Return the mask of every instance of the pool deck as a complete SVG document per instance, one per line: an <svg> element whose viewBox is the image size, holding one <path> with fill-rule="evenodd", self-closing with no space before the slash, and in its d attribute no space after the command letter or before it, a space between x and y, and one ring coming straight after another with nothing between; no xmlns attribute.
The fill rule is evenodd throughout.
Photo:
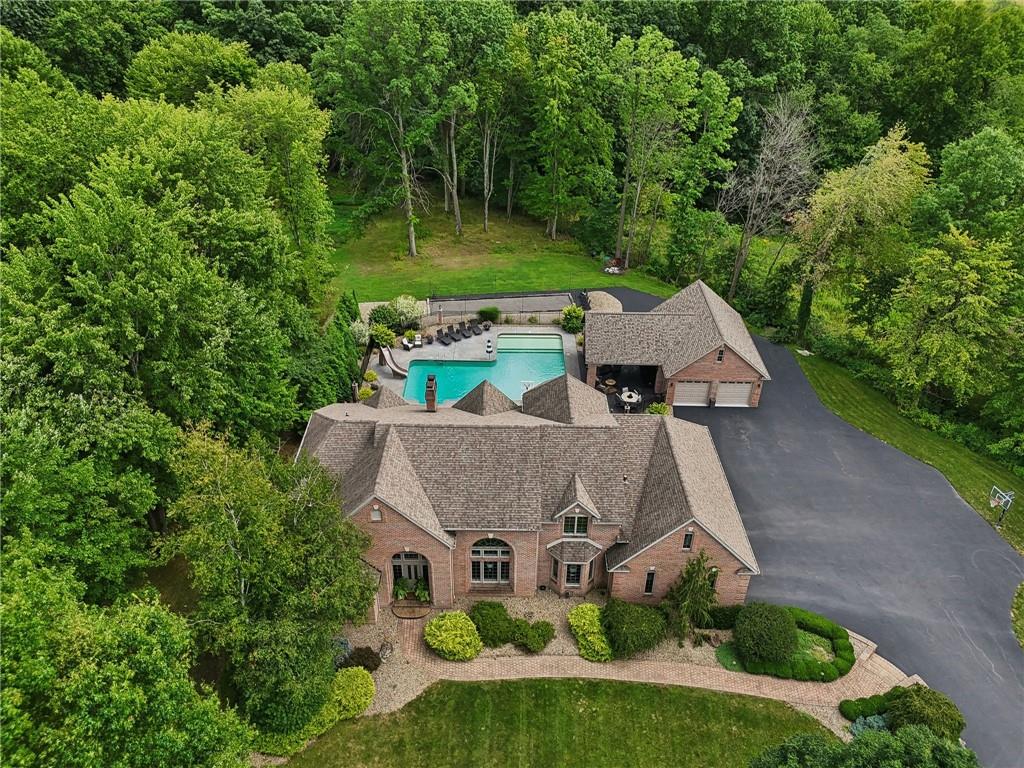
<svg viewBox="0 0 1024 768"><path fill-rule="evenodd" d="M436 341L432 344L424 343L423 347L407 351L399 347L391 350L394 360L406 369L411 362L418 360L454 360L481 361L492 359L485 352L486 340L491 339L497 349L497 337L501 334L513 333L518 334L557 335L562 337L565 371L583 379L582 354L575 340L575 335L566 333L555 325L512 325L498 324L480 335L458 341L445 346ZM406 379L397 377L386 367L378 364L378 354L373 354L368 370L376 371L380 384L402 395ZM429 325L424 333L433 333L437 328Z"/></svg>

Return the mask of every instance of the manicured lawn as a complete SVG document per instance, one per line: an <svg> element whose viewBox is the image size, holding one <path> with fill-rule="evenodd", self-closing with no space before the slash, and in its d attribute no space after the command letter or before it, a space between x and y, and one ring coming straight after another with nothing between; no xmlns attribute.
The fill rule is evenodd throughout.
<svg viewBox="0 0 1024 768"><path fill-rule="evenodd" d="M489 233L482 231L482 207L475 199L463 202L464 234L456 238L452 221L439 205L432 206L430 214L422 214L417 227L418 257L414 260L407 258L404 216L395 209L373 219L359 236L346 239L350 234L348 200L339 194L333 194L336 217L331 229L340 243L330 258L338 271L334 291L354 289L359 301L387 300L400 293L410 293L418 297L499 292L565 290L621 285L667 297L678 289L635 270L621 276L604 274L601 261L588 257L574 240L565 237L553 242L544 237L543 226L528 217L516 216L506 223L503 209L492 210Z"/></svg>
<svg viewBox="0 0 1024 768"><path fill-rule="evenodd" d="M1024 648L1024 582L1022 582L1017 589L1011 608L1011 619L1014 632L1021 647Z"/></svg>
<svg viewBox="0 0 1024 768"><path fill-rule="evenodd" d="M815 720L778 702L693 689L591 680L558 679L473 683L439 682L396 714L343 722L290 762L291 766L343 767L374 766L484 767L585 765L589 768L632 766L663 766L705 768L744 766L757 753L799 731L825 732Z"/></svg>
<svg viewBox="0 0 1024 768"><path fill-rule="evenodd" d="M1022 481L1007 469L959 444L917 425L899 413L898 409L881 393L855 378L841 366L817 357L796 356L797 360L824 404L847 422L936 468L946 477L962 498L979 512L985 519L994 524L999 514L989 506L988 494L992 484L1004 488L1020 488ZM1000 533L1018 550L1024 552L1024 513L1015 505L1008 514Z"/></svg>

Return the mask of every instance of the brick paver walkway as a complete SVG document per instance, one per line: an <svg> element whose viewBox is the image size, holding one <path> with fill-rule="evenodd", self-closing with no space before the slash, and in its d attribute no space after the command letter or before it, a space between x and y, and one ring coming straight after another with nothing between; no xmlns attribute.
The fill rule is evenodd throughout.
<svg viewBox="0 0 1024 768"><path fill-rule="evenodd" d="M836 708L841 700L881 693L898 684L907 684L914 681L889 662L874 654L874 645L867 641L859 641L860 654L852 670L838 681L823 683L789 680L737 672L693 663L625 660L600 663L589 662L577 656L517 655L500 658L480 658L467 662L449 662L439 658L429 650L422 639L425 620L401 621L399 630L403 653L409 661L425 667L438 679L469 681L532 678L592 678L693 687L779 700L793 705Z"/></svg>

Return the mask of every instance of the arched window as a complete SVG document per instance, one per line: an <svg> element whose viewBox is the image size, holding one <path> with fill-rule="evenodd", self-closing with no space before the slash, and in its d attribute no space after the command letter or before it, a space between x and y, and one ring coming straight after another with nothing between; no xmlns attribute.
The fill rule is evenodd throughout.
<svg viewBox="0 0 1024 768"><path fill-rule="evenodd" d="M512 549L506 542L495 538L487 538L476 541L470 551L471 582L478 584L510 584Z"/></svg>

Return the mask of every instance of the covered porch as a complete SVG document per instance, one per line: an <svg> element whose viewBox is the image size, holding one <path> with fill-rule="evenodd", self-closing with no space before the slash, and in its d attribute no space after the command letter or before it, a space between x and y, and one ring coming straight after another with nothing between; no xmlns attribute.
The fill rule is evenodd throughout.
<svg viewBox="0 0 1024 768"><path fill-rule="evenodd" d="M588 383L607 395L610 411L622 413L634 413L643 412L651 403L663 401L664 387L659 374L660 368L656 366L638 365L596 365L588 368ZM658 384L662 384L660 394Z"/></svg>

